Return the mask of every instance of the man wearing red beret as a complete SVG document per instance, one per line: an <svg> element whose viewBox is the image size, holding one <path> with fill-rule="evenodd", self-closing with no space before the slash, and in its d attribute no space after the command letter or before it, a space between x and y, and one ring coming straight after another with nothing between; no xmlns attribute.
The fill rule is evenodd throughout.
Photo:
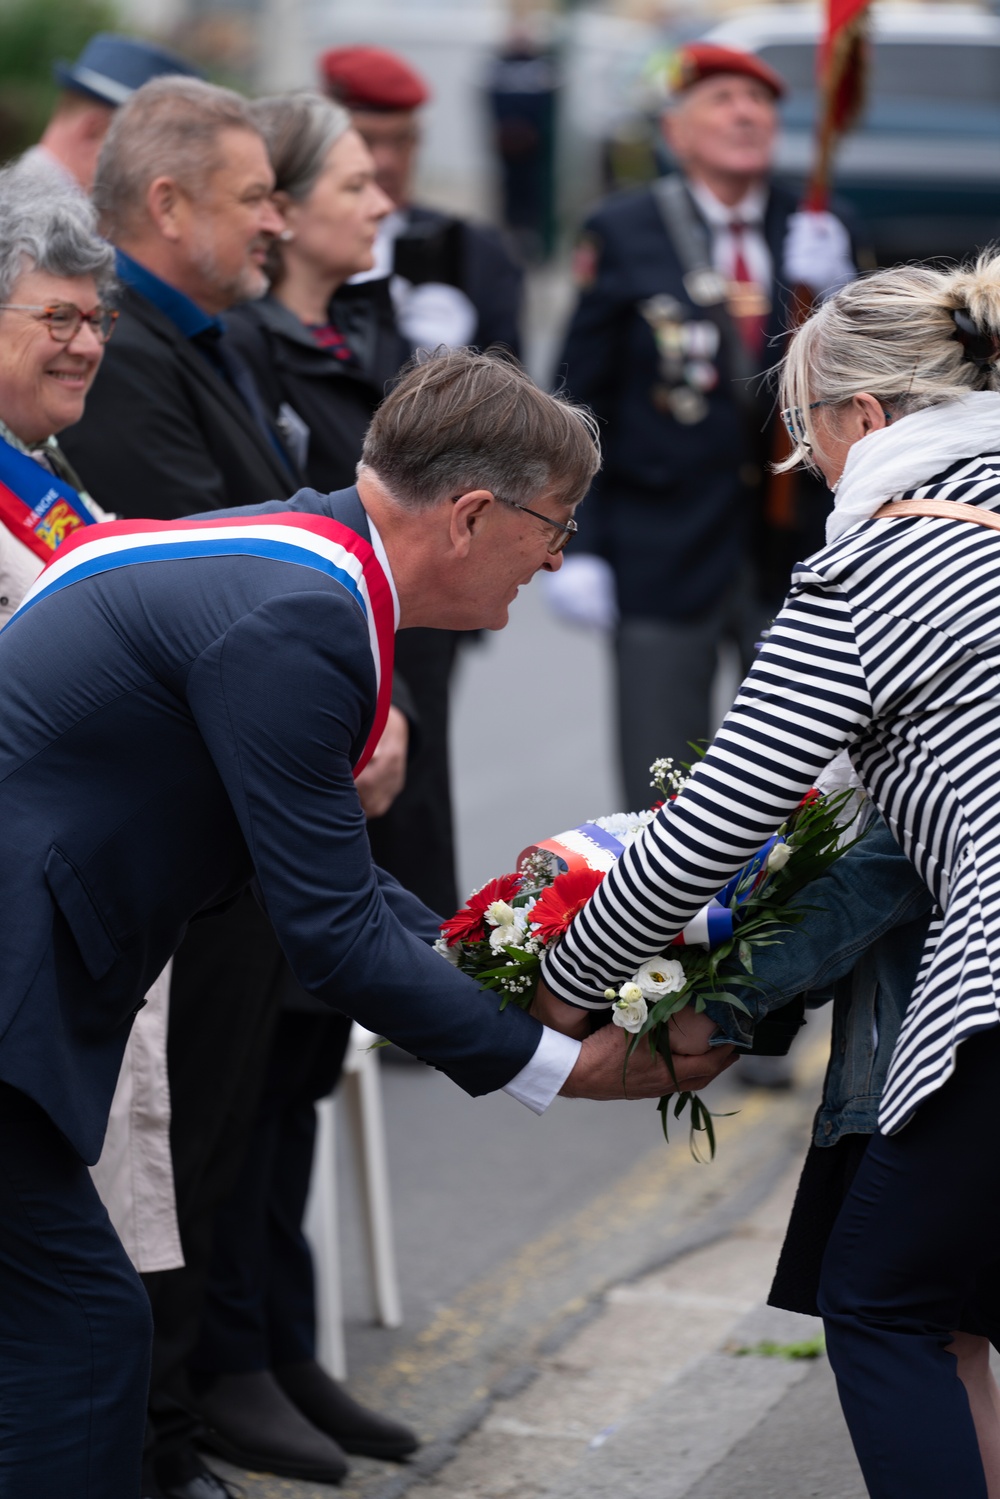
<svg viewBox="0 0 1000 1499"><path fill-rule="evenodd" d="M353 125L364 138L375 159L378 184L394 202L397 211L382 222L375 267L366 277L394 275L393 290L401 329L414 346L502 343L518 352L522 274L497 230L411 202L411 195L420 137L419 111L431 96L427 82L401 56L377 47L355 46L330 49L319 58L320 83L327 93L351 112Z"/></svg>
<svg viewBox="0 0 1000 1499"><path fill-rule="evenodd" d="M793 196L769 182L784 82L763 60L750 54L704 42L685 45L672 60L663 133L679 170L649 186L612 196L588 218L577 251L579 298L560 366L573 399L590 405L603 421L604 468L581 512L580 549L568 558L549 595L554 608L570 620L615 628L621 757L628 806L649 805L649 765L658 755L691 761L690 743L710 737L710 691L720 644L735 646L745 669L761 626L776 609L765 606L751 560L771 451L772 396L759 377L779 358L791 313L791 288L804 283L817 296L855 275L848 232L833 214L798 212ZM786 579L775 580L779 602Z"/></svg>

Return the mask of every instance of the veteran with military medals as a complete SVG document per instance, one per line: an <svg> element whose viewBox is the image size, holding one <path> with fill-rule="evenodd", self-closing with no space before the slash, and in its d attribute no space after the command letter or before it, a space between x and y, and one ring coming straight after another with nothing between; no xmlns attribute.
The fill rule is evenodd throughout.
<svg viewBox="0 0 1000 1499"><path fill-rule="evenodd" d="M710 693L720 643L733 642L745 668L767 613L753 563L768 460L772 399L759 377L779 356L791 315L792 287L803 284L816 296L854 276L850 236L833 214L798 212L793 196L769 182L784 80L755 55L697 41L682 48L672 60L669 100L662 126L678 170L644 188L619 193L599 206L585 224L574 264L580 293L558 370L574 399L589 404L603 421L604 468L581 512L580 548L549 583L550 603L566 619L615 628L621 759L628 805L649 803L649 763L660 754L690 760L689 743L710 736Z"/></svg>

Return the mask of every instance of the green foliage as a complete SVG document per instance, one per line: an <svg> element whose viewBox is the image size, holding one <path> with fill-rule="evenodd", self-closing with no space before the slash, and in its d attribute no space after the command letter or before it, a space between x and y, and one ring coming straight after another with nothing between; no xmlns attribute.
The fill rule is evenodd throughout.
<svg viewBox="0 0 1000 1499"><path fill-rule="evenodd" d="M735 1346L729 1350L734 1356L752 1356L778 1358L794 1361L799 1360L811 1360L823 1356L825 1352L825 1339L821 1332L814 1338L794 1343L780 1344L770 1340L764 1340L754 1345Z"/></svg>
<svg viewBox="0 0 1000 1499"><path fill-rule="evenodd" d="M0 0L0 159L6 159L31 145L40 136L56 98L57 88L50 72L54 61L76 58L91 36L102 30L122 30L121 20L114 0Z"/></svg>

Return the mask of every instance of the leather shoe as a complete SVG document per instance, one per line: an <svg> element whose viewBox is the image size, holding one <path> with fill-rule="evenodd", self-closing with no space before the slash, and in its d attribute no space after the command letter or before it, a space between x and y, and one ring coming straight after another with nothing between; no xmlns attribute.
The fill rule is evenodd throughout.
<svg viewBox="0 0 1000 1499"><path fill-rule="evenodd" d="M401 1423L387 1418L360 1405L315 1361L277 1367L273 1372L278 1383L294 1404L314 1426L334 1439L348 1453L386 1459L400 1460L415 1452L420 1444L414 1432Z"/></svg>
<svg viewBox="0 0 1000 1499"><path fill-rule="evenodd" d="M195 1461L184 1477L179 1477L173 1482L164 1482L161 1476L154 1486L144 1479L142 1492L145 1499L243 1499L244 1491L230 1484L201 1464ZM147 1488L151 1493L147 1497Z"/></svg>
<svg viewBox="0 0 1000 1499"><path fill-rule="evenodd" d="M206 1426L199 1444L238 1466L282 1476L336 1484L347 1474L349 1464L337 1442L310 1423L283 1391L269 1370L218 1376L198 1394L198 1411Z"/></svg>

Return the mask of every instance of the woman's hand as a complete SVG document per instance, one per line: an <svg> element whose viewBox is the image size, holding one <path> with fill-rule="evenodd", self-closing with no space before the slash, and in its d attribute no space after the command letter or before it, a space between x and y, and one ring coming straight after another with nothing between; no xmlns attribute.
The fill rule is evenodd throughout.
<svg viewBox="0 0 1000 1499"><path fill-rule="evenodd" d="M590 1016L588 1011L562 1001L550 991L544 982L540 978L535 998L530 1009L530 1013L548 1027L580 1041L590 1033Z"/></svg>

